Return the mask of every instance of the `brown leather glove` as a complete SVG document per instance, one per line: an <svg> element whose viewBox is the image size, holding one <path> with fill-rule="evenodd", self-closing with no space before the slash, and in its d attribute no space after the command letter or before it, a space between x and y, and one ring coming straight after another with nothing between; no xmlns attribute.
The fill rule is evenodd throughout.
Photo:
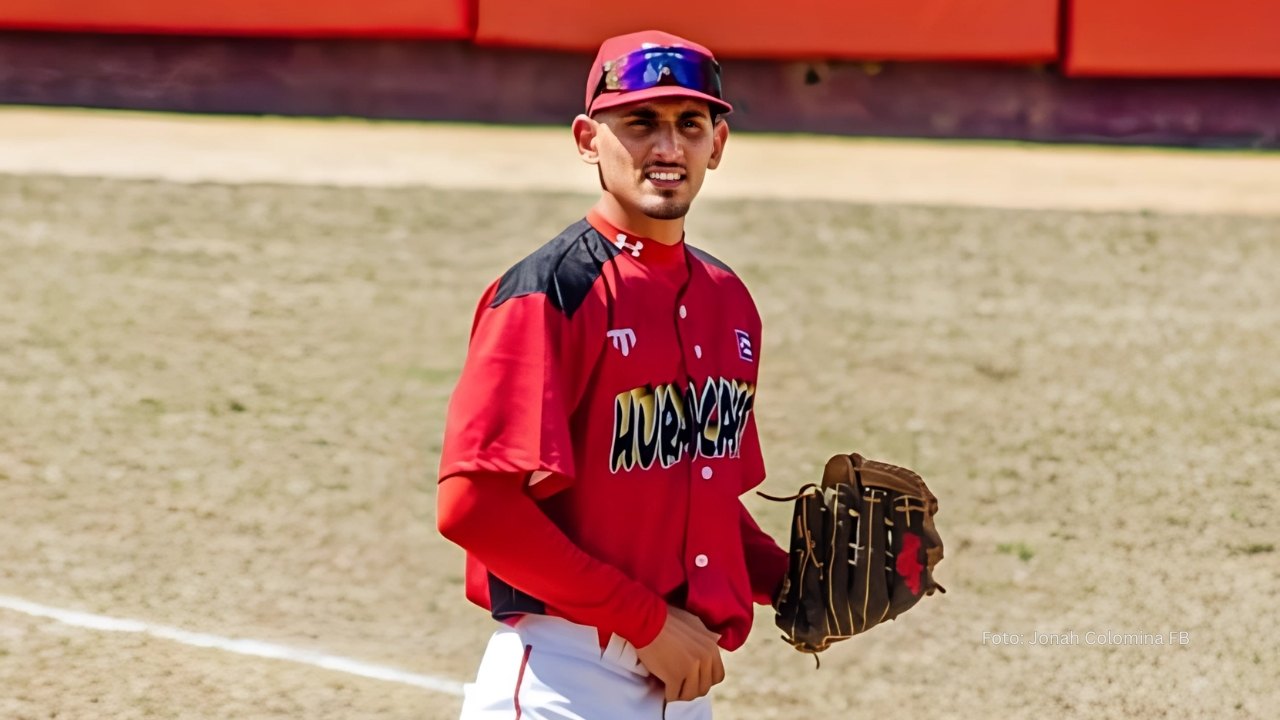
<svg viewBox="0 0 1280 720"><path fill-rule="evenodd" d="M946 590L935 582L932 571L943 556L943 545L933 521L939 503L919 475L903 467L867 460L855 453L831 457L826 466L821 485L806 484L797 495L785 499L759 494L774 501L795 501L790 548L790 565L774 603L777 624L784 634L783 639L801 652L818 654L832 643L858 634L913 607L923 596Z"/></svg>

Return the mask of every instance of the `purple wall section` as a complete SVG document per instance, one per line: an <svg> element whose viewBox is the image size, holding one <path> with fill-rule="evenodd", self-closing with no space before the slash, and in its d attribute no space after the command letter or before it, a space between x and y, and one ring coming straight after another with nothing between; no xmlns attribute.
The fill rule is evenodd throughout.
<svg viewBox="0 0 1280 720"><path fill-rule="evenodd" d="M0 32L0 102L220 113L354 116L495 122L567 124L580 107L588 55L481 48L462 42L248 39ZM732 119L735 129L889 136L985 138L1231 147L1280 148L1280 80L1160 80L1064 79L1054 69L993 65L820 63L728 60L725 64L726 90L738 109Z"/></svg>

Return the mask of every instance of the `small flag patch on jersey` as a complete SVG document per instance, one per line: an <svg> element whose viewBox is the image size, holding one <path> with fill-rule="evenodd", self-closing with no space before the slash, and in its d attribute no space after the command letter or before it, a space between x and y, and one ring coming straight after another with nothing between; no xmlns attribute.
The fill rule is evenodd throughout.
<svg viewBox="0 0 1280 720"><path fill-rule="evenodd" d="M739 356L743 360L749 362L753 362L753 351L750 336L745 330L736 329L735 332Z"/></svg>

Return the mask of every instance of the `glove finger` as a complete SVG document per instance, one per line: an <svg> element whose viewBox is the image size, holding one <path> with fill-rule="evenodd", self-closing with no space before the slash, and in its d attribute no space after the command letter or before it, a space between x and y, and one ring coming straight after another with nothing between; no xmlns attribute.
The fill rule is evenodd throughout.
<svg viewBox="0 0 1280 720"><path fill-rule="evenodd" d="M829 566L823 541L826 534L826 524L829 513L822 493L815 493L806 499L804 519L806 529L807 559L802 570L800 603L797 609L798 629L797 640L801 640L811 647L824 645L827 634L827 593L824 580Z"/></svg>
<svg viewBox="0 0 1280 720"><path fill-rule="evenodd" d="M856 631L850 606L849 588L851 571L855 570L860 550L854 530L857 520L857 512L851 503L853 487L842 483L831 496L831 562L828 603L831 615L831 635L844 637L852 635Z"/></svg>

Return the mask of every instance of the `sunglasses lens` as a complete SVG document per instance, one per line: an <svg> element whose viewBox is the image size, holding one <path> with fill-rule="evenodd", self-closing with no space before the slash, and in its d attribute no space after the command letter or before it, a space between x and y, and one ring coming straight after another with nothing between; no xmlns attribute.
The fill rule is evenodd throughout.
<svg viewBox="0 0 1280 720"><path fill-rule="evenodd" d="M678 48L661 48L634 52L616 60L616 87L611 83L608 89L626 92L650 88L662 85L676 85L708 94L719 99L721 93L718 69L712 59L707 56Z"/></svg>

